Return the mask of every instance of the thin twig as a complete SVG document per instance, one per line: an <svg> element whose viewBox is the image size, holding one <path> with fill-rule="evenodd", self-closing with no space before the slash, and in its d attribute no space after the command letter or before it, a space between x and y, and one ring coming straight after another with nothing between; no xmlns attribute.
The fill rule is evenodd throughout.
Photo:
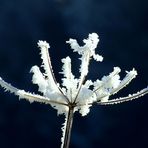
<svg viewBox="0 0 148 148"><path fill-rule="evenodd" d="M74 100L73 103L76 103L78 97L81 90L81 89L86 77L86 73L85 75L81 75L80 78L79 86L78 87L78 91ZM89 57L87 61L87 65L89 66L90 59L91 59L89 54Z"/></svg>
<svg viewBox="0 0 148 148"><path fill-rule="evenodd" d="M71 103L70 102L66 95L64 95L64 94L60 87L59 87L54 74L53 71L51 63L50 56L48 50L48 48L46 48L46 54L49 68L53 79L55 84L56 84L58 89L62 95L63 95L67 102L67 103Z"/></svg>

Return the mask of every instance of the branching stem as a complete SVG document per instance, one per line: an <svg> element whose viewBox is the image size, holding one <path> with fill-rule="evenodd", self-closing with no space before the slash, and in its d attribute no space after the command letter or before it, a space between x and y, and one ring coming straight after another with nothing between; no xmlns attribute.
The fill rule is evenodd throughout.
<svg viewBox="0 0 148 148"><path fill-rule="evenodd" d="M71 136L71 132L73 120L74 110L74 106L70 106L69 109L69 111L67 117L66 129L65 134L63 148L69 148L69 145Z"/></svg>

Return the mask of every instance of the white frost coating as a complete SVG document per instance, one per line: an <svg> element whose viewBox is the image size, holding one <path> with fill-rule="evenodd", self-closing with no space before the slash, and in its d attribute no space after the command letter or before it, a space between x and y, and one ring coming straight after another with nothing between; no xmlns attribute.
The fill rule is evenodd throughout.
<svg viewBox="0 0 148 148"><path fill-rule="evenodd" d="M123 80L120 80L119 72L122 70L118 67L114 67L113 71L107 76L103 76L101 80L97 80L93 82L90 80L85 80L85 78L88 73L88 69L89 63L91 58L93 58L97 61L102 61L103 57L95 53L95 50L98 44L99 40L97 33L92 33L88 35L88 38L83 40L84 44L83 46L80 46L77 41L78 40L72 39L68 39L70 40L65 43L69 43L74 52L76 52L81 55L80 76L79 78L74 78L76 77L72 74L71 65L71 61L70 57L65 57L67 58L62 59L63 67L61 72L64 76L62 80L62 87L60 88L58 83L57 83L53 73L50 57L48 51L50 47L46 41L38 41L38 45L41 51L41 58L43 61L43 67L45 71L45 74L42 74L38 66L33 66L30 71L33 73L32 82L39 86L39 91L43 93L43 96L37 95L20 90L12 86L0 78L0 84L5 90L16 94L21 98L25 98L31 102L35 101L39 102L43 102L49 104L57 110L58 114L66 114L68 111L68 107L71 103L75 103L75 111L79 111L84 117L89 111L89 109L94 102L99 102L103 103L110 102L109 97L117 92L130 83L132 79L136 77L137 73L136 69L129 71ZM134 95L129 98L134 98L142 95ZM147 88L146 91L147 94Z"/></svg>
<svg viewBox="0 0 148 148"><path fill-rule="evenodd" d="M65 103L63 98L63 101L58 102L58 100L53 100L48 98L50 97L41 96L33 93L33 94L29 92L26 92L23 90L18 89L14 87L10 84L6 82L0 77L0 82L1 88L2 86L5 90L6 91L10 91L10 92L15 94L15 95L19 96L20 99L24 99L28 100L31 103L35 101L38 102L52 105L53 106L61 104L60 105L60 109L61 107L60 112L62 109L62 114L67 112L68 108L67 110L66 101Z"/></svg>
<svg viewBox="0 0 148 148"><path fill-rule="evenodd" d="M61 72L64 76L65 78L70 79L71 79L72 75L73 76L71 72L71 61L70 57L65 57L67 58L64 58L61 60L63 64L63 67L62 68L63 72Z"/></svg>
<svg viewBox="0 0 148 148"><path fill-rule="evenodd" d="M88 88L93 85L93 82L91 80L87 80L84 85L84 87Z"/></svg>
<svg viewBox="0 0 148 148"><path fill-rule="evenodd" d="M62 59L63 67L62 68L62 72L59 73L62 73L64 76L63 80L62 78L63 82L63 87L64 85L67 89L72 88L70 89L75 88L77 87L77 80L74 79L74 76L71 71L71 59L69 57L65 57L67 58Z"/></svg>
<svg viewBox="0 0 148 148"><path fill-rule="evenodd" d="M92 33L88 35L88 38L83 40L84 44L83 46L80 46L75 39L70 39L65 43L69 43L74 52L77 52L80 56L81 63L79 71L80 71L80 77L76 78L72 73L71 66L71 61L70 57L67 57L62 60L63 65L61 73L64 75L61 86L57 83L53 72L50 57L48 51L50 47L46 41L38 41L38 45L41 51L41 59L43 60L42 65L45 71L45 74L42 74L38 66L33 66L30 71L33 73L32 82L39 86L39 91L43 93L43 96L32 93L26 92L22 90L16 88L6 82L0 77L0 85L6 90L4 91L9 91L14 94L31 102L36 101L42 103L49 104L57 110L57 114L64 114L66 117L64 125L62 129L63 133L63 137L65 137L65 133L68 111L69 113L69 109L73 108L74 112L77 111L83 116L88 114L93 103L97 103L100 105L107 105L120 103L135 99L140 97L148 93L148 87L134 94L124 97L110 100L109 97L113 95L126 86L136 77L137 71L134 69L128 72L123 80L120 80L119 72L122 70L118 67L114 67L113 71L107 76L103 76L101 80L97 79L97 80L93 82L90 80L86 80L86 77L89 71L88 67L91 58L97 61L102 61L103 57L95 53L95 50L97 46L99 41L97 33ZM62 138L62 147L63 147L64 138Z"/></svg>
<svg viewBox="0 0 148 148"><path fill-rule="evenodd" d="M136 78L134 77L137 75L137 71L133 68L132 70L128 72L127 70L126 73L132 77Z"/></svg>
<svg viewBox="0 0 148 148"><path fill-rule="evenodd" d="M121 81L120 78L119 74L121 70L119 67L114 67L113 73L112 71L108 76L103 76L101 80L96 80L94 83L94 92L96 93L97 97L97 99L101 101L102 102L106 102L109 98L111 92L119 86ZM102 97L103 96L105 97Z"/></svg>
<svg viewBox="0 0 148 148"><path fill-rule="evenodd" d="M47 79L46 81L38 66L33 66L30 71L32 74L33 72L33 75L32 80L33 84L37 84L39 87L39 91L43 93L44 94L45 94L47 87L48 83L47 85Z"/></svg>
<svg viewBox="0 0 148 148"><path fill-rule="evenodd" d="M84 44L84 46L80 46L77 41L78 40L72 39L68 39L70 40L65 43L69 43L71 47L74 51L75 52L79 52L77 53L81 55L80 61L81 59L81 63L79 71L80 71L80 76L79 81L78 88L75 99L73 100L77 102L77 98L78 98L80 91L81 93L81 88L85 79L85 78L88 73L88 69L91 56L92 57L97 61L102 61L103 59L103 57L97 54L95 54L95 49L97 46L99 41L98 36L96 33L91 33L93 34L89 34L88 38L83 40Z"/></svg>
<svg viewBox="0 0 148 148"><path fill-rule="evenodd" d="M96 102L96 95L92 92L94 91L92 91L86 87L84 86L82 86L82 87L77 100L78 100L78 105L81 104L79 105L84 104L86 105L79 107L81 108L77 108L79 109L79 113L83 116L87 115L88 114L90 109L89 108L93 105L89 105L92 104L95 100Z"/></svg>
<svg viewBox="0 0 148 148"><path fill-rule="evenodd" d="M90 111L90 109L91 105L86 104L86 105L80 107L79 112L82 116L86 116Z"/></svg>
<svg viewBox="0 0 148 148"><path fill-rule="evenodd" d="M125 87L136 77L137 73L137 72L133 67L133 70L129 71L130 72L126 71L127 75L125 77L120 83L118 87L116 89L112 90L111 94L115 94L116 93L120 90Z"/></svg>
<svg viewBox="0 0 148 148"><path fill-rule="evenodd" d="M17 96L18 95L20 99L25 99L29 101L31 103L35 101L38 102L48 104L50 101L50 99L39 95L34 94L27 92L26 92L23 90L18 90L17 92Z"/></svg>
<svg viewBox="0 0 148 148"><path fill-rule="evenodd" d="M52 92L52 93L49 91L46 91L48 92L44 95L48 98L48 97L52 99L50 100L53 101L59 102L59 104L55 103L57 104L52 103L51 106L58 111L57 112L58 115L67 113L68 109L68 107L64 105L61 106L61 102L63 104L67 104L67 103L63 95L59 93L55 92ZM48 90L48 88L46 89Z"/></svg>
<svg viewBox="0 0 148 148"><path fill-rule="evenodd" d="M6 82L0 77L0 83L1 87L3 87L5 91L10 91L10 93L12 93L16 94L18 90L18 89L14 87L10 84Z"/></svg>
<svg viewBox="0 0 148 148"><path fill-rule="evenodd" d="M137 72L133 67L133 70L129 71L130 72L126 71L127 74L123 80L120 80L119 72L122 70L118 67L114 67L114 71L108 76L104 76L101 80L101 81L99 80L95 81L94 84L94 92L95 92L97 96L97 100L100 100L102 102L107 102L109 98L109 96L110 96L116 93L127 85L136 77L137 73ZM105 97L102 97L103 96Z"/></svg>
<svg viewBox="0 0 148 148"><path fill-rule="evenodd" d="M67 44L68 42L73 50L74 48L74 52L78 52L78 54L82 55L87 52L90 54L90 58L92 55L93 57L96 61L102 61L103 59L103 57L99 55L95 54L95 48L96 48L99 41L98 36L96 33L91 33L93 34L89 34L88 38L83 40L84 44L85 42L84 46L80 46L77 42L77 40L73 39L69 39L69 41L66 41Z"/></svg>
<svg viewBox="0 0 148 148"><path fill-rule="evenodd" d="M65 43L69 43L74 52L76 52L81 55L80 60L81 60L80 71L80 77L76 78L72 73L71 64L71 60L69 56L61 60L63 64L62 71L63 75L61 89L57 83L53 73L50 57L48 51L50 47L46 41L38 41L38 45L41 51L41 58L43 61L42 65L45 71L45 74L42 74L38 66L33 66L30 71L33 73L32 82L39 86L39 91L43 93L43 97L39 95L32 94L16 88L7 83L0 78L0 85L7 91L14 93L20 97L27 99L31 102L35 101L42 102L49 104L57 110L58 114L66 114L68 111L68 106L72 103L77 103L74 110L80 112L84 117L89 111L89 109L94 102L99 102L103 103L110 102L109 97L116 93L130 83L132 79L136 77L137 71L134 69L128 72L126 72L127 74L123 80L120 80L119 72L122 70L118 67L114 67L113 71L107 76L103 76L101 80L97 80L93 82L90 80L85 80L87 73L88 75L88 68L91 57L97 61L102 61L103 57L95 53L95 50L98 44L99 40L97 33L92 33L88 35L88 38L83 40L84 44L83 46L80 46L77 41L78 40L72 39L68 39L70 40ZM133 99L135 96L133 94Z"/></svg>
<svg viewBox="0 0 148 148"><path fill-rule="evenodd" d="M97 61L102 61L103 59L103 57L97 54L95 54L95 48L96 48L99 41L98 36L96 33L91 33L93 34L89 34L88 39L84 39L83 42L84 42L84 46L80 46L77 42L77 40L73 39L68 39L70 40L65 42L68 43L69 43L72 49L74 49L74 52L79 52L77 53L83 56L79 59L82 61L80 68L81 78L82 78L87 75L88 71L88 67L90 59L90 57L92 57Z"/></svg>
<svg viewBox="0 0 148 148"><path fill-rule="evenodd" d="M61 60L63 64L62 68L62 72L59 73L61 73L65 76L64 77L62 80L63 84L62 82L62 86L66 87L67 88L63 91L66 93L64 93L67 97L68 99L69 97L69 100L71 103L76 95L77 88L78 84L78 79L75 79L75 78L71 71L71 61L70 57L67 57ZM64 89L63 87L62 90Z"/></svg>
<svg viewBox="0 0 148 148"><path fill-rule="evenodd" d="M143 96L147 94L148 92L148 85L147 88L145 88L138 92L133 94L130 94L126 97L122 97L115 99L114 99L107 101L102 102L104 103L100 102L98 103L101 105L109 105L121 103L133 100Z"/></svg>
<svg viewBox="0 0 148 148"><path fill-rule="evenodd" d="M102 82L103 82L105 88L108 89L109 92L111 90L118 87L121 81L120 80L120 76L119 75L120 71L121 71L119 67L114 67L114 68L113 72L108 75L110 76L105 76L102 78Z"/></svg>
<svg viewBox="0 0 148 148"><path fill-rule="evenodd" d="M62 129L61 127L62 133L61 141L62 145L61 143L61 148L63 148L64 140L66 129L67 118L67 114L65 114L65 121L62 125Z"/></svg>
<svg viewBox="0 0 148 148"><path fill-rule="evenodd" d="M37 43L40 48L42 48L49 49L50 47L50 45L45 41L39 40L39 42Z"/></svg>
<svg viewBox="0 0 148 148"><path fill-rule="evenodd" d="M50 57L48 52L48 48L50 48L49 44L45 41L40 41L39 40L38 45L41 51L41 58L43 61L42 65L45 71L45 75L47 76L49 85L49 89L56 91L58 91L58 87L55 79L54 76L51 63Z"/></svg>

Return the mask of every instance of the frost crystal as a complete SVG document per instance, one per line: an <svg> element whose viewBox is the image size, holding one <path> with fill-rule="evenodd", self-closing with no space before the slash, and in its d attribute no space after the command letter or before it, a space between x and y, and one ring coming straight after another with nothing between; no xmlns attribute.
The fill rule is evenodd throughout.
<svg viewBox="0 0 148 148"><path fill-rule="evenodd" d="M35 101L44 103L49 104L57 110L58 114L65 114L66 117L68 117L68 113L71 108L73 109L73 112L78 111L83 116L88 114L93 103L96 103L100 105L104 105L115 104L135 99L140 97L148 93L148 87L138 92L128 96L115 99L109 99L111 95L113 95L130 83L132 79L136 78L137 72L134 68L130 71L126 71L127 74L123 80L121 80L119 74L121 70L119 67L114 67L112 72L108 76L103 76L100 80L98 79L93 82L90 80L85 80L85 78L88 73L88 69L90 60L93 59L99 62L103 62L103 57L100 55L95 53L95 50L99 41L98 35L95 33L90 33L88 38L83 40L84 44L83 46L80 46L75 39L70 39L66 43L70 44L71 48L80 55L81 64L79 69L80 73L80 77L76 78L72 73L71 67L71 60L69 56L61 60L63 64L61 73L63 74L62 84L60 86L57 82L54 75L48 50L50 48L49 44L45 41L39 41L38 46L41 52L42 66L44 68L45 72L42 74L38 66L33 66L30 71L33 75L32 80L33 83L38 85L39 89L38 89L43 95L43 96L32 93L26 92L23 90L18 89L12 86L6 82L0 77L0 85L6 90L4 91L9 91L13 93L21 98L27 99L31 102ZM64 121L66 121L63 128L62 127L63 132L63 136L65 136L65 131L67 119ZM64 141L63 137L61 141Z"/></svg>

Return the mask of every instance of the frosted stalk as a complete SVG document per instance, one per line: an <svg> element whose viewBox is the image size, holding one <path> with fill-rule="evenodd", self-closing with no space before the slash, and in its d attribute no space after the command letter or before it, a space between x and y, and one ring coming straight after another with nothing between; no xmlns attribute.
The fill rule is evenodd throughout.
<svg viewBox="0 0 148 148"><path fill-rule="evenodd" d="M126 97L120 97L116 99L110 99L110 97L128 85L136 76L138 72L133 68L130 72L126 71L126 75L122 81L119 74L121 70L119 67L114 67L112 72L108 75L94 81L90 80L86 80L86 77L89 72L89 64L93 59L97 62L102 62L103 58L101 55L97 54L95 50L97 47L99 40L99 36L95 33L90 33L87 38L83 40L83 44L81 47L78 43L76 39L70 39L65 43L68 43L73 51L73 52L77 52L80 56L81 64L79 70L80 74L78 78L73 75L72 71L71 58L69 57L63 58L61 61L63 65L62 68L62 72L63 76L62 80L62 84L59 84L56 80L52 68L50 56L48 51L50 47L46 41L38 41L38 47L40 48L40 52L42 61L42 66L44 70L44 73L42 73L39 67L35 65L31 68L30 72L33 73L32 80L33 84L38 85L38 90L43 94L41 95L25 91L17 88L6 82L0 77L0 86L6 91L13 93L21 99L25 99L32 103L34 101L46 104L48 104L57 110L57 115L61 114L65 115L65 122L62 128L63 133L61 141L61 148L68 148L70 142L70 138L73 118L74 113L78 111L82 116L86 116L90 111L90 107L95 103L99 105L109 105L116 104L136 99L145 95L148 93L148 87L147 87L136 93L130 94Z"/></svg>

